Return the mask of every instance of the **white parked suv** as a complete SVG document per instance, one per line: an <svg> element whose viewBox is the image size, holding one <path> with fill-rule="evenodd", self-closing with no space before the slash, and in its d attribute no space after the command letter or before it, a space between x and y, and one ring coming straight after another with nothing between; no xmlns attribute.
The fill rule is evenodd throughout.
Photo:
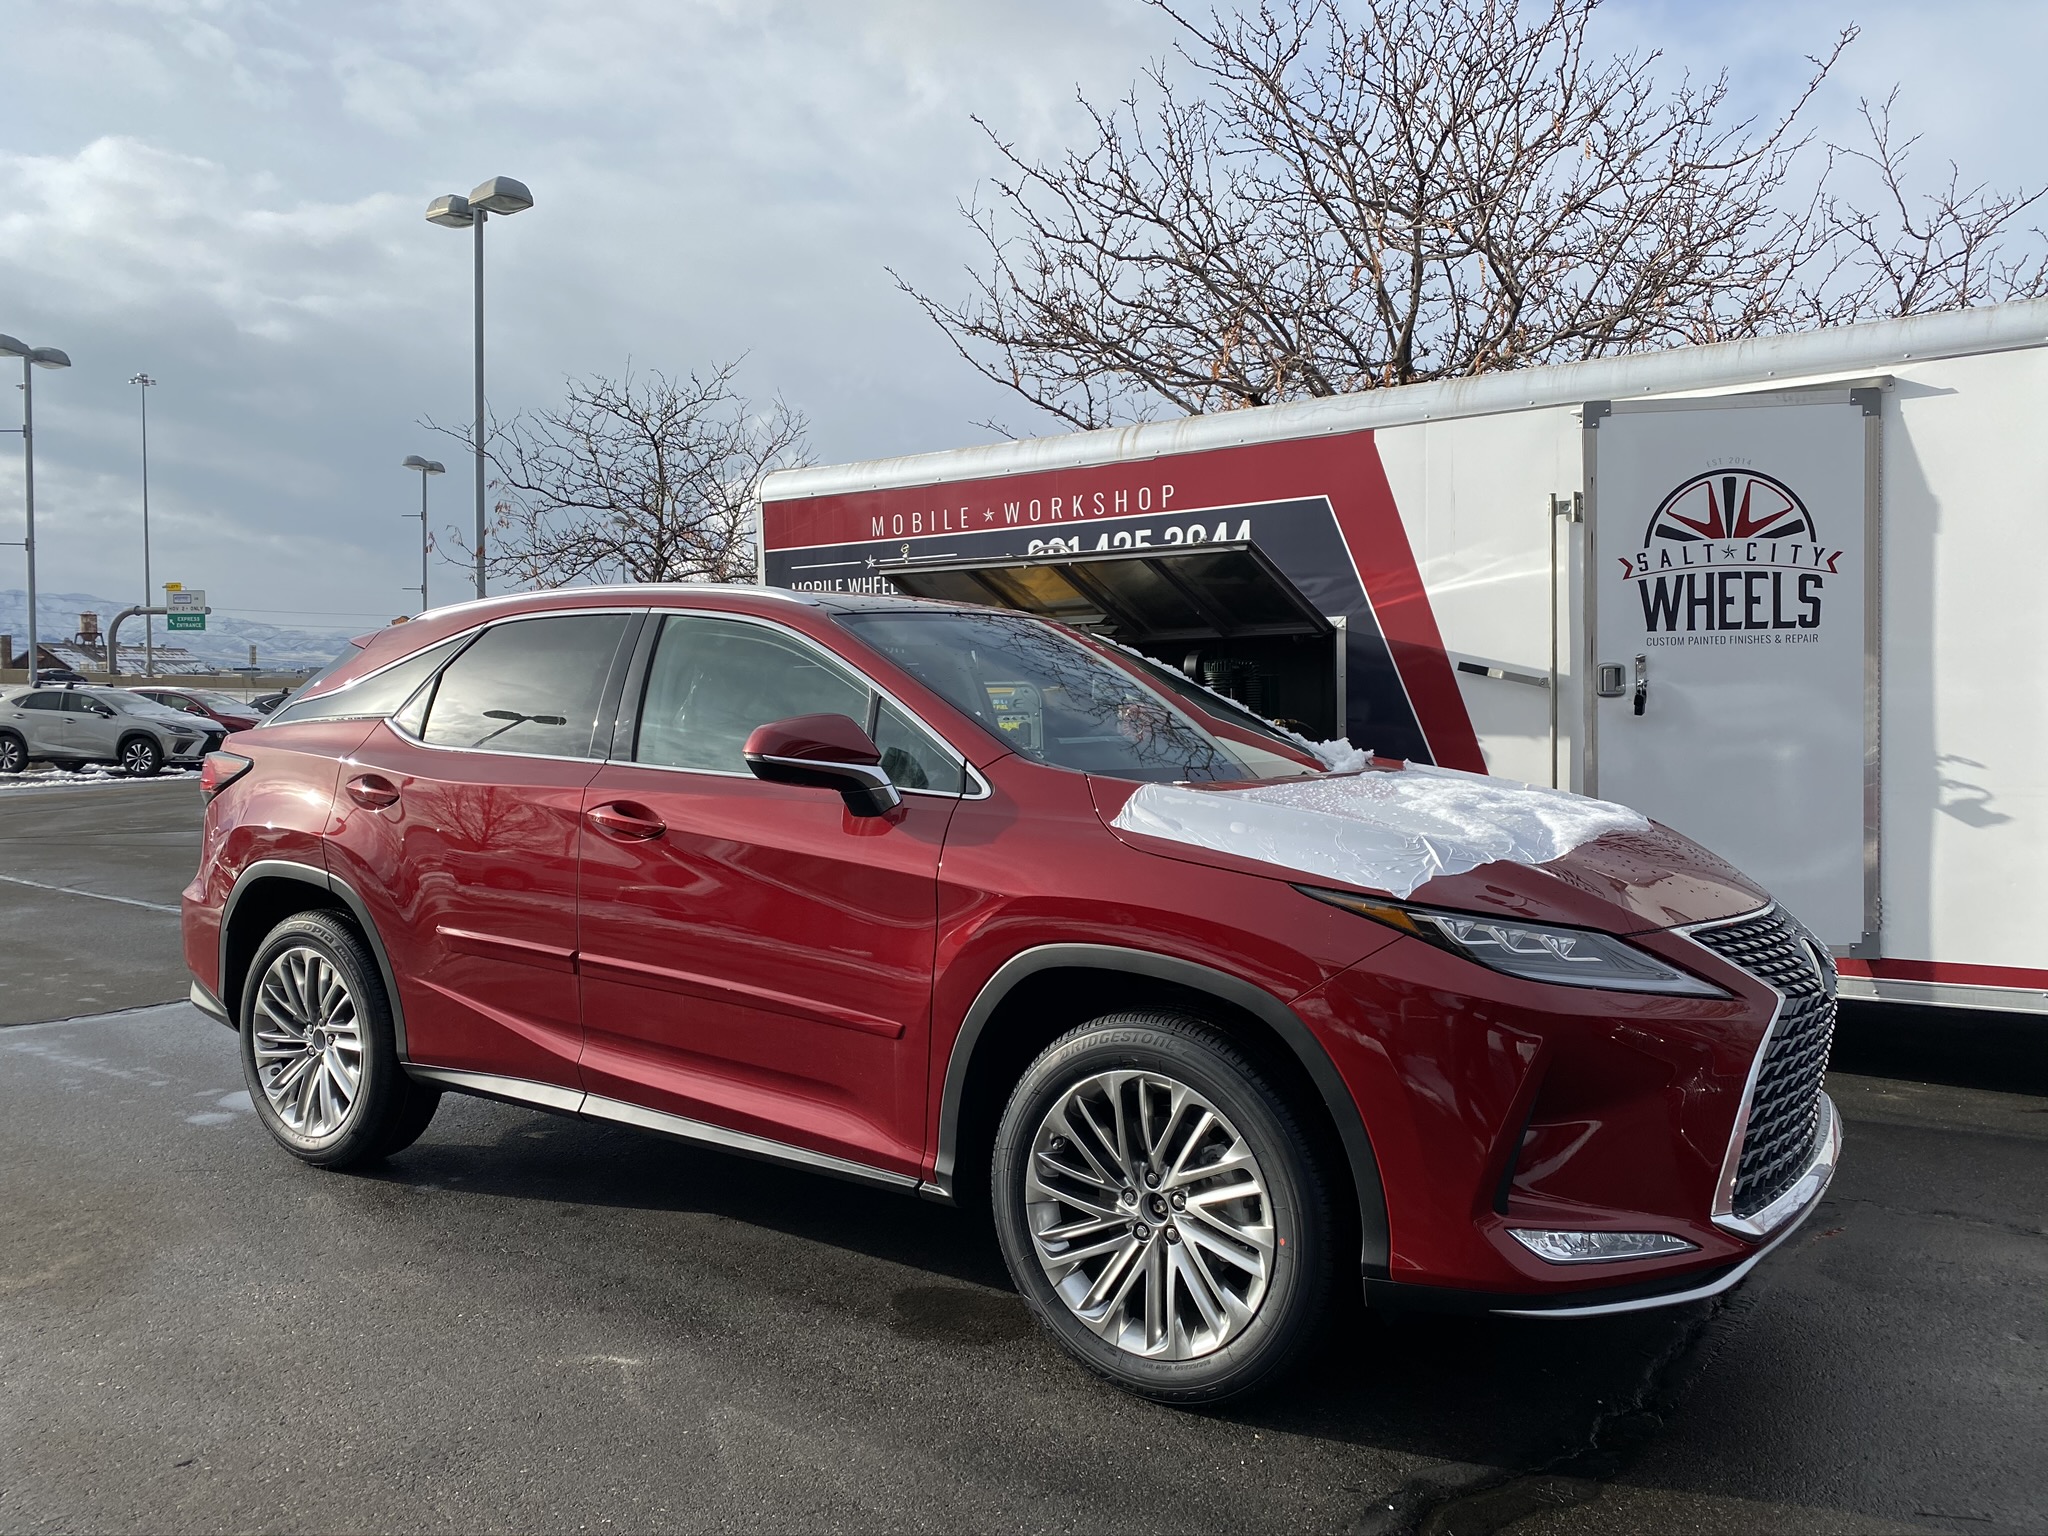
<svg viewBox="0 0 2048 1536"><path fill-rule="evenodd" d="M195 763L217 747L226 733L218 725L121 689L72 686L0 688L0 774L18 774L32 759L74 769L93 762L116 764L132 775L155 775L167 763Z"/></svg>

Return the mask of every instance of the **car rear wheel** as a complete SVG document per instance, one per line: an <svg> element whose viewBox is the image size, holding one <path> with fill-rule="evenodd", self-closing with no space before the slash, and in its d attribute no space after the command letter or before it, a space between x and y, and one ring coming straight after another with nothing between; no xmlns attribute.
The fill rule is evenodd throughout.
<svg viewBox="0 0 2048 1536"><path fill-rule="evenodd" d="M24 739L12 731L0 731L0 774L15 775L24 771L28 758Z"/></svg>
<svg viewBox="0 0 2048 1536"><path fill-rule="evenodd" d="M1071 1355L1119 1385L1157 1401L1212 1403L1266 1385L1291 1362L1319 1324L1330 1285L1335 1229L1325 1178L1295 1110L1244 1054L1208 1025L1176 1013L1106 1015L1057 1040L1029 1067L1010 1098L993 1149L992 1193L999 1236L1011 1275L1030 1307Z"/></svg>
<svg viewBox="0 0 2048 1536"><path fill-rule="evenodd" d="M391 1011L375 961L357 931L337 913L309 912L290 917L273 929L255 956L241 1000L241 1058L251 1098L266 1128L291 1154L317 1166L339 1169L373 1161L402 1150L422 1135L438 1104L439 1091L409 1079L398 1060Z"/></svg>
<svg viewBox="0 0 2048 1536"><path fill-rule="evenodd" d="M164 753L160 743L150 736L135 734L123 740L119 748L118 761L124 771L133 776L154 776L161 770L164 760Z"/></svg>

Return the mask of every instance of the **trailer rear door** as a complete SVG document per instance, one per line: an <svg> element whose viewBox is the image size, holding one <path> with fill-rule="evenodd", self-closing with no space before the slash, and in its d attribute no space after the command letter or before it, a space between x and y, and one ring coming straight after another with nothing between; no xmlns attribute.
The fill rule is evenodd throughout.
<svg viewBox="0 0 2048 1536"><path fill-rule="evenodd" d="M1876 932L1878 455L1882 392L1873 386L1585 407L1592 679L1583 783L1588 792L1630 805L1699 841L1763 884L1828 945L1847 950Z"/></svg>

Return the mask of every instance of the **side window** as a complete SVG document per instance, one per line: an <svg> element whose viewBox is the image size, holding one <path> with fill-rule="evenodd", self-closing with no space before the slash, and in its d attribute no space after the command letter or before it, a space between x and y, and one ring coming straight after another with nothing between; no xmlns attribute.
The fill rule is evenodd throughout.
<svg viewBox="0 0 2048 1536"><path fill-rule="evenodd" d="M58 711L62 709L62 696L54 692L38 692L24 696L16 701L17 707L24 709Z"/></svg>
<svg viewBox="0 0 2048 1536"><path fill-rule="evenodd" d="M741 750L748 735L760 724L802 715L836 712L865 724L870 691L812 648L760 626L727 619L672 615L665 620L651 664L636 738L635 761L654 765L748 773Z"/></svg>
<svg viewBox="0 0 2048 1536"><path fill-rule="evenodd" d="M645 764L744 773L743 744L758 725L797 716L828 713L845 715L868 730L882 751L882 764L900 788L961 793L965 767L855 676L816 648L764 627L728 619L677 615L666 619L650 667L636 741L634 760Z"/></svg>
<svg viewBox="0 0 2048 1536"><path fill-rule="evenodd" d="M427 705L420 739L433 745L557 757L593 757L592 744L605 685L628 620L621 613L555 616L506 622L485 631L440 674Z"/></svg>
<svg viewBox="0 0 2048 1536"><path fill-rule="evenodd" d="M882 766L900 789L924 789L951 794L965 793L965 760L940 750L935 743L886 700L876 700L879 705L871 735L882 752Z"/></svg>
<svg viewBox="0 0 2048 1536"><path fill-rule="evenodd" d="M438 667L460 648L468 637L460 637L429 648L332 693L294 703L288 700L265 720L267 725L301 721L384 717L400 707Z"/></svg>

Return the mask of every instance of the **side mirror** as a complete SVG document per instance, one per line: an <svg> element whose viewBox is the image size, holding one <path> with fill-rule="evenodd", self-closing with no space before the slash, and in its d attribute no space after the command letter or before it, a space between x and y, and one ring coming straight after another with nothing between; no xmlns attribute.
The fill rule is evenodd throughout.
<svg viewBox="0 0 2048 1536"><path fill-rule="evenodd" d="M865 731L846 715L819 714L791 718L758 726L743 744L743 757L756 777L768 782L835 789L854 816L880 817L901 804L901 794L880 765L882 753Z"/></svg>

